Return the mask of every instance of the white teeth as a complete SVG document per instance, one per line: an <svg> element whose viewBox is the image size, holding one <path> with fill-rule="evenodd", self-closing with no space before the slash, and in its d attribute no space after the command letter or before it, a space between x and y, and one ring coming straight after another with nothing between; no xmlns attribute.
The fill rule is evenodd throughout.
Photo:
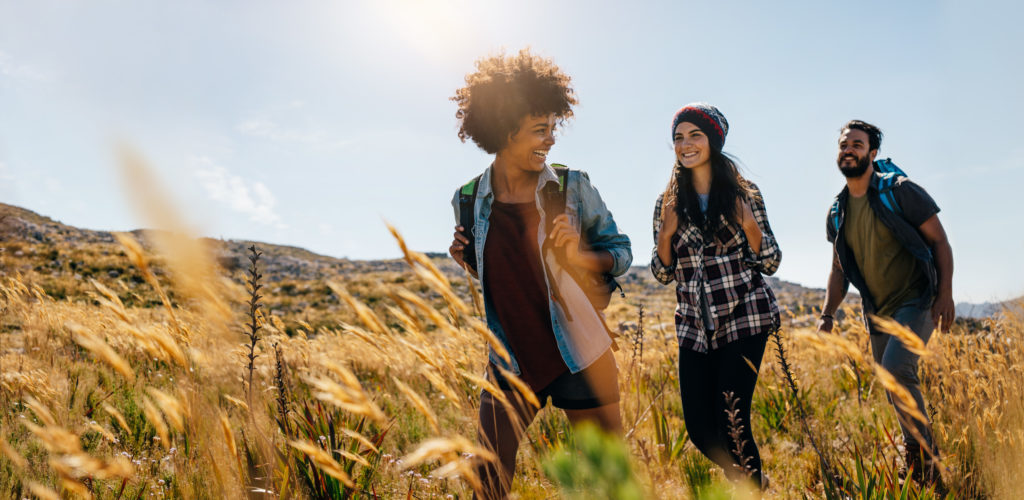
<svg viewBox="0 0 1024 500"><path fill-rule="evenodd" d="M536 155L540 156L542 158L546 158L546 154L548 153L541 151L534 151L533 153Z"/></svg>

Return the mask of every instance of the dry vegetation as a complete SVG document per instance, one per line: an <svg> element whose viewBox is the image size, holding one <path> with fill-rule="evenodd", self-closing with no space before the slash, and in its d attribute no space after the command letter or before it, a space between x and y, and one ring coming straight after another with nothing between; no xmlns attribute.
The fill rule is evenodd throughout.
<svg viewBox="0 0 1024 500"><path fill-rule="evenodd" d="M327 273L315 279L273 280L254 253L255 265L218 267L207 243L189 238L147 238L145 247L131 233L75 246L8 236L0 244L0 497L197 498L469 498L473 461L487 458L474 439L477 408L488 343L495 343L479 318L479 295L446 261L405 250L404 270ZM810 328L817 296L782 294L788 313L781 335L769 344L754 402L753 423L771 484L769 498L934 498L897 478L898 427L884 395L885 376L870 363L867 338L856 311L848 310L834 335L819 336ZM671 292L636 276L628 281L626 300L615 298L607 314L623 335L617 340L625 440L606 439L590 431L572 432L559 410L541 411L520 451L515 491L520 498L725 498L738 495L688 441L678 395ZM1016 498L1024 462L1024 320L1015 309L986 322L957 325L952 333L933 335L922 362L922 378L941 450L946 484L954 498Z"/></svg>

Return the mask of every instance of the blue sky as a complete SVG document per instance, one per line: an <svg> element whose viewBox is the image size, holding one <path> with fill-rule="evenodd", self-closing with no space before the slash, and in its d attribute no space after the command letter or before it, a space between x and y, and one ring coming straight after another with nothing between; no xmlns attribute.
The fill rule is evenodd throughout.
<svg viewBox="0 0 1024 500"><path fill-rule="evenodd" d="M399 255L382 221L395 223L415 249L444 252L452 233L451 193L491 161L473 145L458 142L451 95L480 56L526 47L557 62L572 78L580 100L575 119L563 129L549 159L588 171L624 231L633 239L635 265L648 262L651 247L650 220L654 199L667 181L673 159L669 131L672 112L687 102L701 100L717 104L732 124L725 149L741 159L747 176L760 186L784 256L778 277L810 286L824 286L830 258L824 235L825 210L844 182L833 163L839 126L852 117L877 123L886 134L880 155L891 157L937 199L956 259L954 294L957 300L1001 299L1024 294L1024 244L1017 205L1024 176L1022 37L1014 25L1024 12L1015 2L661 2L627 6L624 2L457 2L401 0L364 2L32 1L0 0L0 199L80 227L121 231L146 225L130 206L115 164L117 142L129 142L149 159L193 226L208 236L250 239L301 246L326 255L365 259Z"/></svg>

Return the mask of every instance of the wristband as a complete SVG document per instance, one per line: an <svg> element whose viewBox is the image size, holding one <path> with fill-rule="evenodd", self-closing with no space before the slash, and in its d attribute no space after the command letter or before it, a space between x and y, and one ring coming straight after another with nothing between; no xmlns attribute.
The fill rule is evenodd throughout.
<svg viewBox="0 0 1024 500"><path fill-rule="evenodd" d="M833 315L829 314L822 313L819 317L819 319L823 320L827 318L827 319L834 320L834 319Z"/></svg>

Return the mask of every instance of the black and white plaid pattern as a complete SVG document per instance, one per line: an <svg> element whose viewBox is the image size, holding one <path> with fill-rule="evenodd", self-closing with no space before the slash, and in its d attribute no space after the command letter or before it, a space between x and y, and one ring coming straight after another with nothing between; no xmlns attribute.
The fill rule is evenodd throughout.
<svg viewBox="0 0 1024 500"><path fill-rule="evenodd" d="M721 345L743 338L775 330L780 323L777 301L761 274L771 275L777 270L781 257L781 252L769 225L763 200L757 187L752 185L751 209L763 235L760 252L756 254L750 249L744 232L737 223L721 218L723 223L707 242L699 228L691 224L680 227L673 239L674 258L669 266L662 265L656 246L652 254L651 269L657 281L666 284L676 280L677 304L675 318L678 340L681 347L701 352L717 349ZM700 309L700 287L702 287L710 305L712 325L705 325ZM660 196L656 204L653 221L654 241L658 241L660 228L662 200ZM709 329L714 333L709 340L706 333Z"/></svg>

